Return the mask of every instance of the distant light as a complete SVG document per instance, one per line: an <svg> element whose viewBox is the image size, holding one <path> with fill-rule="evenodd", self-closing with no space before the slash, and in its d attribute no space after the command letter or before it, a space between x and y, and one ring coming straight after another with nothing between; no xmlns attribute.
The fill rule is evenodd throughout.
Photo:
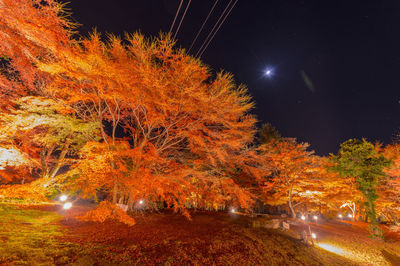
<svg viewBox="0 0 400 266"><path fill-rule="evenodd" d="M139 204L143 204L143 200L141 200L140 199Z"/></svg>
<svg viewBox="0 0 400 266"><path fill-rule="evenodd" d="M70 202L66 202L63 206L64 209L67 210L71 208L72 207L72 203Z"/></svg>
<svg viewBox="0 0 400 266"><path fill-rule="evenodd" d="M235 211L235 209L232 209L231 212L234 213Z"/></svg>
<svg viewBox="0 0 400 266"><path fill-rule="evenodd" d="M67 195L61 195L59 199L60 199L61 202L65 202L63 201L67 200L68 196L67 198Z"/></svg>
<svg viewBox="0 0 400 266"><path fill-rule="evenodd" d="M303 215L302 214L301 218L303 221L307 218Z"/></svg>
<svg viewBox="0 0 400 266"><path fill-rule="evenodd" d="M270 76L272 74L271 70L266 70L265 74L268 76Z"/></svg>
<svg viewBox="0 0 400 266"><path fill-rule="evenodd" d="M316 234L314 233L312 233L312 238L315 239L316 239Z"/></svg>
<svg viewBox="0 0 400 266"><path fill-rule="evenodd" d="M339 218L343 218L343 217L340 213L338 216Z"/></svg>
<svg viewBox="0 0 400 266"><path fill-rule="evenodd" d="M348 217L350 218L354 217L350 214L348 214Z"/></svg>
<svg viewBox="0 0 400 266"><path fill-rule="evenodd" d="M315 220L318 220L318 216L313 216L314 221Z"/></svg>

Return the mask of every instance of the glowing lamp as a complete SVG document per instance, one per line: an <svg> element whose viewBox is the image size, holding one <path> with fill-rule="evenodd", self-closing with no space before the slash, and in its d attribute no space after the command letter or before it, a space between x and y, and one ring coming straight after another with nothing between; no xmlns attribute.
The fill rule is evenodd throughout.
<svg viewBox="0 0 400 266"><path fill-rule="evenodd" d="M140 199L139 204L143 204L143 200L141 200Z"/></svg>
<svg viewBox="0 0 400 266"><path fill-rule="evenodd" d="M301 218L304 222L305 219L305 216L303 215L302 214Z"/></svg>
<svg viewBox="0 0 400 266"><path fill-rule="evenodd" d="M313 216L314 221L315 220L318 220L318 216Z"/></svg>
<svg viewBox="0 0 400 266"><path fill-rule="evenodd" d="M348 217L350 218L354 217L350 214L348 214Z"/></svg>
<svg viewBox="0 0 400 266"><path fill-rule="evenodd" d="M343 217L340 213L338 216L339 218L343 218Z"/></svg>
<svg viewBox="0 0 400 266"><path fill-rule="evenodd" d="M65 195L61 195L59 199L60 199L61 202L65 202L63 201L67 200L68 197Z"/></svg>
<svg viewBox="0 0 400 266"><path fill-rule="evenodd" d="M235 211L235 209L232 209L231 212L234 213Z"/></svg>
<svg viewBox="0 0 400 266"><path fill-rule="evenodd" d="M72 207L72 203L71 202L67 202L63 205L63 209L67 210L71 208Z"/></svg>
<svg viewBox="0 0 400 266"><path fill-rule="evenodd" d="M314 233L312 233L312 238L315 239L316 239L316 234Z"/></svg>

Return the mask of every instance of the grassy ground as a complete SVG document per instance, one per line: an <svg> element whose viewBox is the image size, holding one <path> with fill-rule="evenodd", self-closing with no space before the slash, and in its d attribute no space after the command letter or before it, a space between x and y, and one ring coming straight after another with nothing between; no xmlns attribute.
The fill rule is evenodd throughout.
<svg viewBox="0 0 400 266"><path fill-rule="evenodd" d="M52 265L70 261L70 253L74 248L77 249L77 245L64 242L62 243L57 240L57 237L61 237L64 233L62 228L58 223L61 217L57 213L32 209L20 209L13 205L4 204L0 204L0 265Z"/></svg>
<svg viewBox="0 0 400 266"><path fill-rule="evenodd" d="M59 207L55 206L20 208L14 205L0 204L0 265L152 265L156 264L171 265L205 264L230 265L257 265L261 264L280 265L352 265L351 261L337 255L322 250L307 246L292 238L277 231L264 229L255 229L248 226L248 218L222 213L195 213L191 222L179 215L168 213L143 215L136 217L137 224L132 227L110 221L103 224L84 222L79 222L73 219L66 221L56 212Z"/></svg>

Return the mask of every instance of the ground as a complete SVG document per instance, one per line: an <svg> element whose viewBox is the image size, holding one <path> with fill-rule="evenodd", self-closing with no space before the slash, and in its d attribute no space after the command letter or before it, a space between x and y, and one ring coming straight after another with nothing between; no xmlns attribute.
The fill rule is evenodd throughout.
<svg viewBox="0 0 400 266"><path fill-rule="evenodd" d="M131 227L115 222L98 223L77 221L73 217L84 212L86 207L75 207L68 220L59 205L22 206L18 205L0 204L0 255L0 265L151 265L155 264L174 265L206 264L227 265L350 265L365 264L342 254L338 255L317 247L307 246L300 241L278 230L251 227L250 218L238 214L202 212L193 213L191 222L181 215L168 212L135 215L136 225ZM318 226L313 228L325 242L335 235L329 228ZM361 235L354 241L365 242L363 229L355 230L345 227L353 233ZM388 245L388 253L393 255L393 249L399 247L390 243L382 243L382 245ZM386 260L381 265L390 265ZM377 240L366 239L372 243ZM339 226L334 229L340 231Z"/></svg>

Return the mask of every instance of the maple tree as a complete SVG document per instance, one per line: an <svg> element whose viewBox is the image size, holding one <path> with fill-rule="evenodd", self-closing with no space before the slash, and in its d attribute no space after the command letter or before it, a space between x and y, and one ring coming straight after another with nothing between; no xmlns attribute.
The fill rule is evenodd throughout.
<svg viewBox="0 0 400 266"><path fill-rule="evenodd" d="M200 61L187 55L184 51L175 49L169 36L162 36L149 41L139 34L128 35L124 42L113 36L107 43L103 43L96 32L90 38L83 40L81 44L67 49L59 61L38 64L40 69L53 75L54 81L49 89L55 94L59 95L75 109L77 114L86 120L101 123L108 120L110 127L101 127L102 142L89 142L81 156L81 161L72 168L81 178L90 180L83 190L92 195L99 188L98 184L105 186L112 196L114 203L121 202L131 205L141 197L152 198L166 202L177 210L183 211L186 205L213 208L228 202L249 208L252 200L250 194L243 185L245 181L239 179L254 178L254 174L260 174L251 159L254 152L249 146L254 137L256 119L248 113L253 104L244 87L235 85L231 74L219 73L213 81L210 72ZM116 136L117 130L124 130L125 138L121 139Z"/></svg>
<svg viewBox="0 0 400 266"><path fill-rule="evenodd" d="M285 138L280 140L271 141L266 145L261 146L262 156L272 173L268 181L270 185L266 187L266 194L264 197L265 202L272 205L279 205L287 203L291 212L293 218L296 218L296 214L295 207L303 202L307 198L311 199L314 195L320 193L312 188L312 185L315 189L315 184L318 180L315 178L318 165L316 159L313 155L313 151L308 150L309 145L306 143L297 143L295 139L289 138Z"/></svg>
<svg viewBox="0 0 400 266"><path fill-rule="evenodd" d="M388 145L382 149L382 153L386 158L391 160L392 162L391 166L385 169L384 171L386 175L380 181L378 185L378 191L379 197L376 202L377 208L380 212L384 214L388 219L398 224L400 221L400 155L400 143L393 143L395 144Z"/></svg>
<svg viewBox="0 0 400 266"><path fill-rule="evenodd" d="M40 61L51 61L55 59L55 55L59 49L69 44L74 24L68 20L63 8L63 5L53 0L0 0L0 93L1 91L0 102L3 105L9 105L11 100L18 98L18 97L40 93L50 82L48 75L38 70L36 64Z"/></svg>
<svg viewBox="0 0 400 266"><path fill-rule="evenodd" d="M28 97L23 97L13 102L15 107L11 111L0 114L0 121L3 128L3 132L2 141L11 143L18 148L29 161L34 168L39 169L40 175L44 178L53 179L61 167L67 163L66 157L73 155L89 140L95 140L96 138L99 125L83 121L75 117L72 109L59 100L55 101L51 99L37 96L30 96Z"/></svg>

